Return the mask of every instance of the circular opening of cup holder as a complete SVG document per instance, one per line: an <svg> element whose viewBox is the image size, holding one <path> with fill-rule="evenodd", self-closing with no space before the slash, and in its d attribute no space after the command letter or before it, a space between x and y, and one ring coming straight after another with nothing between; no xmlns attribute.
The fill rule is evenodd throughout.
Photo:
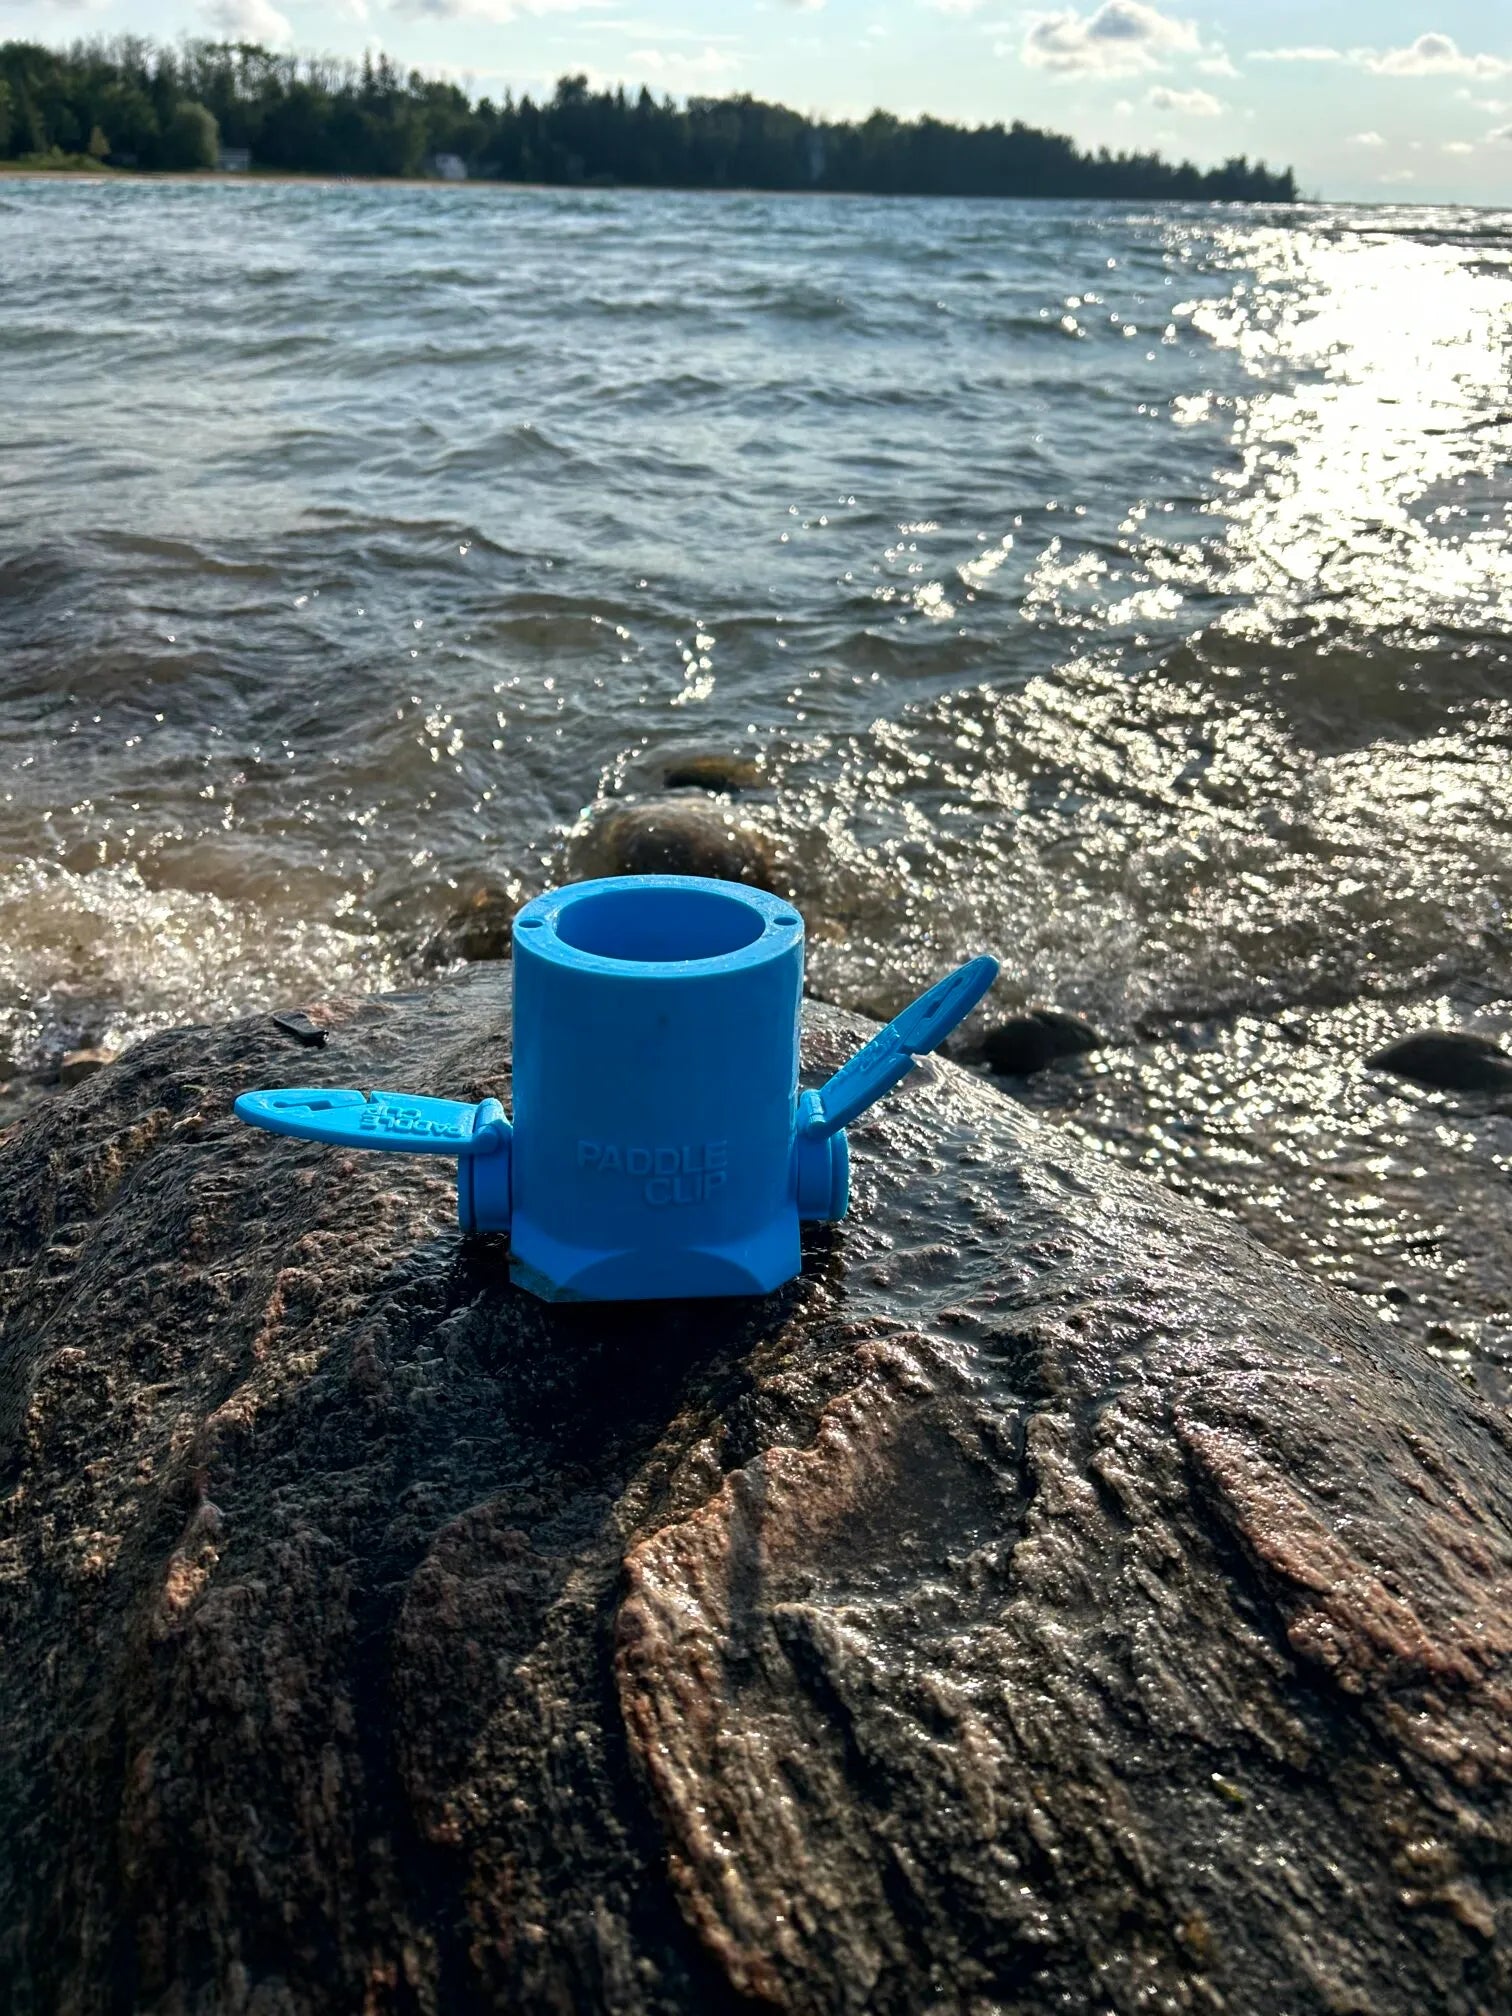
<svg viewBox="0 0 1512 2016"><path fill-rule="evenodd" d="M767 922L760 910L738 896L711 891L651 887L610 890L564 905L556 917L557 938L572 949L606 959L645 964L677 963L722 957L743 949L762 936Z"/></svg>

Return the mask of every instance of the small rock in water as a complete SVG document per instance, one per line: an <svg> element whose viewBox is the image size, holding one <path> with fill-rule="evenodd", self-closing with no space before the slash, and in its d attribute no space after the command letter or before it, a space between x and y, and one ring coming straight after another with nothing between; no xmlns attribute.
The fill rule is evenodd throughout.
<svg viewBox="0 0 1512 2016"><path fill-rule="evenodd" d="M1095 1028L1079 1016L1051 1009L1036 1009L1007 1020L985 1031L975 1054L997 1075L1019 1077L1030 1076L1065 1058L1081 1055L1103 1046L1103 1039Z"/></svg>
<svg viewBox="0 0 1512 2016"><path fill-rule="evenodd" d="M59 1065L59 1082L64 1086L71 1086L96 1073L114 1060L115 1052L105 1047L87 1047L64 1052Z"/></svg>
<svg viewBox="0 0 1512 2016"><path fill-rule="evenodd" d="M1419 1031L1376 1052L1366 1060L1368 1068L1391 1073L1437 1089L1464 1091L1512 1090L1512 1056L1492 1039L1469 1032L1450 1030Z"/></svg>
<svg viewBox="0 0 1512 2016"><path fill-rule="evenodd" d="M595 817L569 844L568 867L572 880L614 875L675 874L730 880L774 891L778 888L774 850L767 836L715 804L694 800L655 800L644 803L613 806Z"/></svg>
<svg viewBox="0 0 1512 2016"><path fill-rule="evenodd" d="M758 788L763 781L761 768L754 760L727 753L707 752L687 754L669 763L663 774L663 785L667 790L700 789L708 792L733 794Z"/></svg>
<svg viewBox="0 0 1512 2016"><path fill-rule="evenodd" d="M476 890L465 903L451 913L427 943L421 956L428 966L449 966L457 961L497 961L512 957L512 923L522 898L508 891L484 886Z"/></svg>

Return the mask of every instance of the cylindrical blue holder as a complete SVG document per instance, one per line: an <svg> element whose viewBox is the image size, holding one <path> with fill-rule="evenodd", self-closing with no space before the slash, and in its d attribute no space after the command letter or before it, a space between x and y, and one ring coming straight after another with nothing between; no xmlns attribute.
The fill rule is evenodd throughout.
<svg viewBox="0 0 1512 2016"><path fill-rule="evenodd" d="M514 922L513 1128L496 1100L474 1105L373 1091L301 1089L243 1094L236 1112L268 1130L327 1142L457 1156L459 1221L466 1232L510 1231L512 1279L548 1301L766 1294L800 1271L799 1221L844 1217L849 1190L845 1125L896 1082L974 1006L996 975L996 962L980 957L948 976L862 1049L821 1091L798 1094L798 1043L803 971L803 920L787 901L736 883L652 875L589 882L547 892L524 907Z"/></svg>
<svg viewBox="0 0 1512 2016"><path fill-rule="evenodd" d="M586 883L549 892L524 906L514 923L514 1159L511 1233L514 1279L538 1293L603 1298L766 1293L797 1272L801 1261L791 1173L803 967L803 921L790 903L735 883L652 876ZM823 1143L828 1198L846 1192L844 1140L836 1135Z"/></svg>

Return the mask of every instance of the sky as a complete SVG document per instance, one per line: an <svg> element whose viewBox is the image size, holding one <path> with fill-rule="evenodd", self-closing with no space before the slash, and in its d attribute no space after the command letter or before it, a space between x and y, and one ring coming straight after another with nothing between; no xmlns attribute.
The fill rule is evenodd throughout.
<svg viewBox="0 0 1512 2016"><path fill-rule="evenodd" d="M161 38L208 35L351 56L382 47L399 63L456 79L478 95L547 90L567 70L680 96L748 91L814 113L862 117L875 106L975 123L1016 118L1070 133L1081 145L1150 145L1206 163L1238 152L1295 168L1304 194L1369 201L1459 201L1512 205L1512 0L1214 0L1186 6L1179 0L1076 0L1064 6L1015 7L998 0L0 0L0 36L55 42L128 30Z"/></svg>

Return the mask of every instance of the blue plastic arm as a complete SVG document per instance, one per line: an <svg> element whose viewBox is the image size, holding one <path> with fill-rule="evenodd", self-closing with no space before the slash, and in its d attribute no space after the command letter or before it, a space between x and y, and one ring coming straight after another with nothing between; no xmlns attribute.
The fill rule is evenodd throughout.
<svg viewBox="0 0 1512 2016"><path fill-rule="evenodd" d="M962 965L924 993L872 1039L819 1089L800 1124L803 1133L814 1140L834 1135L888 1092L913 1069L920 1056L934 1050L986 995L999 973L998 961L988 955L980 955Z"/></svg>
<svg viewBox="0 0 1512 2016"><path fill-rule="evenodd" d="M486 1100L477 1104L378 1090L367 1092L349 1088L291 1088L243 1093L234 1104L239 1118L272 1133L340 1146L445 1156L461 1160L500 1154L508 1147L512 1129L497 1100Z"/></svg>

